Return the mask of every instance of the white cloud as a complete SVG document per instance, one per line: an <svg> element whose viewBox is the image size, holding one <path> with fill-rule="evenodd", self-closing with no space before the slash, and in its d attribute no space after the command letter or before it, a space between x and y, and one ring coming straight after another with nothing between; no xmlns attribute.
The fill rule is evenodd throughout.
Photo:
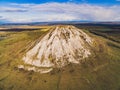
<svg viewBox="0 0 120 90"><path fill-rule="evenodd" d="M0 12L26 12L27 10L23 8L17 8L4 6L1 6L0 8Z"/></svg>
<svg viewBox="0 0 120 90"><path fill-rule="evenodd" d="M35 4L23 4L11 3L8 5L0 6L0 16L4 17L7 21L16 22L32 22L49 21L56 21L79 20L83 20L100 21L120 21L120 7L119 5L109 6L92 5L88 4L84 4L66 3L56 3L52 2L54 3Z"/></svg>

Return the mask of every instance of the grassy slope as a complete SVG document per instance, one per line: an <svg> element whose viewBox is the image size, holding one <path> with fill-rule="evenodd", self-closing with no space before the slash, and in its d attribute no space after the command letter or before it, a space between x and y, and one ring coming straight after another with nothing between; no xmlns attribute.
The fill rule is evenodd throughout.
<svg viewBox="0 0 120 90"><path fill-rule="evenodd" d="M47 32L47 30L40 31L36 30L38 31L33 31L29 32L25 31L26 32L12 33L2 33L2 35L9 36L5 39L0 41L0 90L119 90L120 88L120 61L120 48L114 46L119 46L119 43L109 40L103 37L94 35L90 33L86 29L85 31L97 40L96 47L93 48L95 55L92 56L80 65L77 65L71 64L66 67L62 69L56 69L50 73L46 74L35 73L31 71L32 72L29 72L22 70L17 69L16 66L17 65L21 63L21 58L25 51L26 47L26 46L30 45L30 43L38 38L42 35L42 34ZM108 45L107 46L108 43L112 43Z"/></svg>

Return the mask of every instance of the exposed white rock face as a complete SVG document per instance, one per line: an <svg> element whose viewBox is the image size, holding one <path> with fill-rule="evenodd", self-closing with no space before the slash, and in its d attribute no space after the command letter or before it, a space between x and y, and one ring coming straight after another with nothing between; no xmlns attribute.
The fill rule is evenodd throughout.
<svg viewBox="0 0 120 90"><path fill-rule="evenodd" d="M93 40L85 33L81 30L73 26L69 26L67 25L65 26L53 26L53 27L38 43L30 50L29 50L23 58L23 62L24 60L25 64L27 64L32 66L31 68L25 67L23 67L27 70L40 71L38 72L45 73L49 72L53 69L52 68L58 67L56 68L62 67L70 63L79 63L80 61L81 60L87 57L91 54L90 50L90 46L92 45ZM47 68L47 70L37 70L37 66L39 68Z"/></svg>

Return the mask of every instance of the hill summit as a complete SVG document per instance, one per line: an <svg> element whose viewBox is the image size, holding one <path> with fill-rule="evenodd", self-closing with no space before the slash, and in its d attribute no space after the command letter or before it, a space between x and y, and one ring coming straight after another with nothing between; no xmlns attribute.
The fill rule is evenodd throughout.
<svg viewBox="0 0 120 90"><path fill-rule="evenodd" d="M92 45L93 41L94 40L85 33L82 30L70 25L56 25L58 26L53 26L46 35L39 40L34 47L33 47L24 55L23 60L25 64L26 65L19 65L19 68L24 68L26 70L32 70L38 72L45 73L49 72L54 68L60 68L69 64L70 63L74 63L79 64L81 60L90 56L91 54L91 49L90 49Z"/></svg>

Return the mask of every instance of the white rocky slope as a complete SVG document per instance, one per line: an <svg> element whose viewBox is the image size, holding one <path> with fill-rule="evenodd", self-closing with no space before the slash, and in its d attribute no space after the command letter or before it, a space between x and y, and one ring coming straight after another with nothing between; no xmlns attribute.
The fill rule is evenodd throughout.
<svg viewBox="0 0 120 90"><path fill-rule="evenodd" d="M27 70L32 70L38 72L45 73L50 72L53 68L57 67L58 68L62 67L70 63L79 63L80 61L81 60L87 57L91 54L90 49L91 46L93 41L88 35L81 30L73 26L68 26L69 25L65 26L53 26L53 27L38 43L30 50L29 50L23 58L24 63L30 66L20 65L19 68L23 68Z"/></svg>

